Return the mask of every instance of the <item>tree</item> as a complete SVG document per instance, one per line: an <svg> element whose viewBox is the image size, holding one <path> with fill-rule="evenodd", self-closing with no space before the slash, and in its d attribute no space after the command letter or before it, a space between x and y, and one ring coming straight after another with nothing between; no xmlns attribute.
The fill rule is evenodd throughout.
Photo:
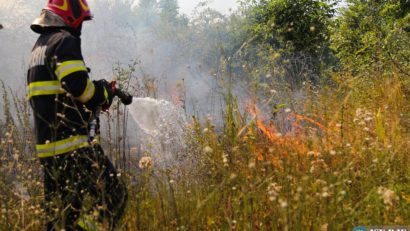
<svg viewBox="0 0 410 231"><path fill-rule="evenodd" d="M255 5L251 13L250 19L254 22L253 31L263 39L277 49L286 49L292 52L307 52L312 55L318 56L322 54L324 49L328 44L329 40L329 32L328 28L335 13L334 7L334 3L324 0L259 0Z"/></svg>
<svg viewBox="0 0 410 231"><path fill-rule="evenodd" d="M337 22L332 39L333 43L333 47L345 68L349 69L356 73L371 74L375 69L379 74L390 71L392 67L397 68L402 72L409 75L410 63L410 52L408 48L410 47L410 2L405 0L378 1L348 0L348 6L343 11Z"/></svg>
<svg viewBox="0 0 410 231"><path fill-rule="evenodd" d="M189 20L185 15L181 15L179 14L179 10L178 1L176 0L160 0L158 4L159 5L161 25L160 31L161 29L162 34L170 38L175 38L175 34L176 35L180 33L184 33L187 30L188 26Z"/></svg>
<svg viewBox="0 0 410 231"><path fill-rule="evenodd" d="M199 3L196 7L194 11L193 17L191 20L192 38L193 36L192 43L193 51L192 53L195 58L202 61L206 66L211 67L215 67L219 65L221 54L221 48L226 40L225 41L226 23L226 18L219 12L209 7L208 2L204 1Z"/></svg>
<svg viewBox="0 0 410 231"><path fill-rule="evenodd" d="M140 0L137 8L136 13L139 19L140 23L147 26L148 27L150 27L157 23L159 19L159 11L158 4L157 0Z"/></svg>
<svg viewBox="0 0 410 231"><path fill-rule="evenodd" d="M323 78L324 72L334 61L332 53L329 47L330 41L330 28L335 11L335 2L326 0L243 0L242 3L246 17L250 21L249 30L252 35L254 47L258 48L248 50L249 54L258 58L251 57L249 60L264 60L265 75L274 73L275 77L285 80L292 90L297 90L301 88L304 82L308 81L314 84L318 84Z"/></svg>
<svg viewBox="0 0 410 231"><path fill-rule="evenodd" d="M160 15L162 20L165 21L166 21L172 24L176 24L178 20L179 10L179 8L177 0L160 0L159 3L159 8L161 11Z"/></svg>

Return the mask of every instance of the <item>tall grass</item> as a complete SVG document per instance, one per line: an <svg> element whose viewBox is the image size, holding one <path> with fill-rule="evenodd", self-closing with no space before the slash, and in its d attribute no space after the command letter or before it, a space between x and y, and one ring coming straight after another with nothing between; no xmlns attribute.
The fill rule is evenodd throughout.
<svg viewBox="0 0 410 231"><path fill-rule="evenodd" d="M35 142L29 121L31 116L29 107L24 97L20 97L14 94L1 82L3 111L4 115L2 115L0 122L0 207L0 230L40 230L41 226L41 219L37 219L43 213L41 204L42 198L42 185L40 164L36 157L34 150L34 144Z"/></svg>
<svg viewBox="0 0 410 231"><path fill-rule="evenodd" d="M126 174L129 184L129 204L119 229L124 230L350 230L357 225L399 225L410 224L410 158L407 151L410 144L409 130L410 126L408 85L398 72L372 80L338 74L333 76L334 84L314 93L316 97L308 97L299 109L294 111L281 106L278 110L283 119L267 119L256 103L248 105L249 110L231 94L227 98L223 127L217 127L211 117L202 122L194 117L188 126L187 147L183 167L159 172L147 163L135 173L136 164L130 166L133 174ZM42 212L41 208L42 192L40 168L33 150L33 139L29 129L30 114L25 101L10 101L12 94L3 87L6 117L2 122L0 153L1 160L0 197L0 230L40 230ZM15 102L18 118L10 116L9 102ZM282 131L280 127L290 128Z"/></svg>
<svg viewBox="0 0 410 231"><path fill-rule="evenodd" d="M303 111L293 113L288 110L281 110L294 126L285 134L276 134L281 122L257 119L263 115L256 113L241 112L234 97L228 97L222 132L217 130L211 118L202 124L194 118L190 125L190 144L189 157L195 159L195 167L182 177L165 181L152 175L149 169L143 174L146 180L130 189L138 200L131 200L124 222L124 230L350 230L359 225L408 224L410 220L410 160L407 149L410 139L408 131L409 96L402 91L407 87L397 72L377 80L366 80L340 75L334 76L335 85L323 89L315 96L316 102L306 100ZM156 188L148 187L153 181Z"/></svg>

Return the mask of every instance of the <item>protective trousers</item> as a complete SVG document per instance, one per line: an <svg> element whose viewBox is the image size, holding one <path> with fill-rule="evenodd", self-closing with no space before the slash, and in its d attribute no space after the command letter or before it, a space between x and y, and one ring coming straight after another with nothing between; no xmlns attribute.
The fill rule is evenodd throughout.
<svg viewBox="0 0 410 231"><path fill-rule="evenodd" d="M104 154L101 146L97 145L92 147L80 149L73 152L58 156L40 159L44 169L45 212L46 216L47 230L64 230L68 231L73 230L113 230L121 217L124 211L127 199L127 189L110 160Z"/></svg>

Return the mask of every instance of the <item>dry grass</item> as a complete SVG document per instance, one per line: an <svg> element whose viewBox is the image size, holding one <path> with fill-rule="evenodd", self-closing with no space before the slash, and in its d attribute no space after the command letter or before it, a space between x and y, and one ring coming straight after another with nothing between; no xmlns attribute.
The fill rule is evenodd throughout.
<svg viewBox="0 0 410 231"><path fill-rule="evenodd" d="M140 171L139 175L128 176L130 200L120 230L350 230L357 225L410 224L410 157L407 150L410 143L410 120L409 95L405 94L407 85L401 81L399 73L369 82L361 81L354 78L340 75L334 77L337 87L326 87L315 97L315 101L306 101L302 111L294 112L282 110L285 120L268 119L258 110L240 111L234 99L227 103L223 128L216 128L211 118L201 123L194 118L189 126L188 148L185 162L194 162L175 175L171 172L157 172L148 167ZM0 190L0 230L40 230L42 210L41 211L42 189L40 167L33 156L32 137L27 130L29 114L25 105L19 113L22 118L2 121L0 152L1 161ZM284 125L279 123L288 123L290 129L280 135L278 127Z"/></svg>

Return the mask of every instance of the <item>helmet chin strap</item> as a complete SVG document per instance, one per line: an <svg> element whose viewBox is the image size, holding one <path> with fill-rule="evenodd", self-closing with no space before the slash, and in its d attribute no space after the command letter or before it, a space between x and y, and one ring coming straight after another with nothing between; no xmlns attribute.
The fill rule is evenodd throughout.
<svg viewBox="0 0 410 231"><path fill-rule="evenodd" d="M71 34L77 37L80 37L81 36L82 28L82 24L84 23L81 23L78 28L70 28L69 30Z"/></svg>

